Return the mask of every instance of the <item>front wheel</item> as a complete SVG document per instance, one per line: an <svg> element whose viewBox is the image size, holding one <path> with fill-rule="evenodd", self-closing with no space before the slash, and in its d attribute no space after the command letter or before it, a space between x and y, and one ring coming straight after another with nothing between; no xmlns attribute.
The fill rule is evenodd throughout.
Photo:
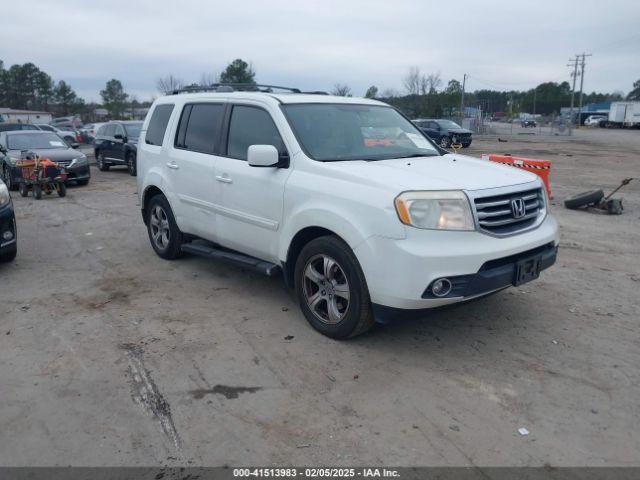
<svg viewBox="0 0 640 480"><path fill-rule="evenodd" d="M347 244L336 236L324 236L311 241L302 250L296 261L295 270L295 287L300 306L309 323L322 334L335 339L344 339L356 336L369 330L374 323L369 294L365 278L357 259Z"/></svg>
<svg viewBox="0 0 640 480"><path fill-rule="evenodd" d="M0 263L4 263L13 261L16 258L17 254L17 245L15 244L10 248L0 255Z"/></svg>
<svg viewBox="0 0 640 480"><path fill-rule="evenodd" d="M137 170L136 155L133 153L129 153L127 156L127 165L129 173L132 177L137 175Z"/></svg>
<svg viewBox="0 0 640 480"><path fill-rule="evenodd" d="M439 146L442 148L449 148L451 145L451 138L447 136L442 136L439 141Z"/></svg>
<svg viewBox="0 0 640 480"><path fill-rule="evenodd" d="M158 194L151 199L147 211L147 220L148 234L154 251L162 258L170 260L178 258L181 254L182 234L178 227L168 201L164 195Z"/></svg>
<svg viewBox="0 0 640 480"><path fill-rule="evenodd" d="M36 184L33 187L33 192L32 192L34 199L39 200L42 198L42 189L40 185Z"/></svg>
<svg viewBox="0 0 640 480"><path fill-rule="evenodd" d="M13 179L10 168L6 166L3 169L3 178L4 182L9 190L11 191L16 190L18 186L16 184L13 180Z"/></svg>
<svg viewBox="0 0 640 480"><path fill-rule="evenodd" d="M66 196L67 188L65 184L66 183L60 182L58 185L57 192L59 196L60 197L64 197Z"/></svg>
<svg viewBox="0 0 640 480"><path fill-rule="evenodd" d="M27 185L24 183L20 183L19 187L20 195L23 197L27 197L29 193L29 189Z"/></svg>
<svg viewBox="0 0 640 480"><path fill-rule="evenodd" d="M96 160L98 168L101 171L108 171L110 167L108 163L107 165L104 155L103 151L99 151L97 155L97 159Z"/></svg>

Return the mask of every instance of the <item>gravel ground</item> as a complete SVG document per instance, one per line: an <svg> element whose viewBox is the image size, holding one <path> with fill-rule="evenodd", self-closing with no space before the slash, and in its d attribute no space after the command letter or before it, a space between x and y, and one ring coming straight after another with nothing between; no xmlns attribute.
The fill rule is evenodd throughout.
<svg viewBox="0 0 640 480"><path fill-rule="evenodd" d="M436 310L422 318L400 321L344 343L330 340L312 330L280 281L191 256L171 263L157 258L150 247L136 202L136 183L124 170L96 171L89 187L71 188L66 199L49 197L39 202L14 195L19 231L19 256L14 263L0 266L0 465L368 465L640 465L639 319L640 315L640 181L624 190L626 212L621 217L563 209L561 200L571 194L599 187L611 190L623 177L640 176L640 131L578 130L572 138L519 135L475 139L468 153L504 152L552 160L553 211L561 225L560 260L537 281L472 303ZM517 433L524 426L530 435Z"/></svg>

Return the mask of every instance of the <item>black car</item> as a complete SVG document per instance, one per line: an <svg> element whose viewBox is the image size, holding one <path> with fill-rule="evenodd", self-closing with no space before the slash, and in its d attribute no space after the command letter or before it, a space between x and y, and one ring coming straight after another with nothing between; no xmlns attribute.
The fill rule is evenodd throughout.
<svg viewBox="0 0 640 480"><path fill-rule="evenodd" d="M7 187L0 179L0 263L12 261L16 257L17 251L17 234L14 210L11 198Z"/></svg>
<svg viewBox="0 0 640 480"><path fill-rule="evenodd" d="M137 150L137 142L139 137L143 122L139 121L111 121L101 126L96 134L95 143L95 154L98 168L102 171L108 171L111 165L126 165L130 174L135 177L137 170L136 162Z"/></svg>
<svg viewBox="0 0 640 480"><path fill-rule="evenodd" d="M23 151L31 151L56 163L60 166L64 166L68 174L68 181L74 181L80 185L87 185L90 179L90 169L88 160L85 154L76 150L77 143L70 147L58 134L37 130L39 131L18 131L0 132L0 173L9 190L17 190L19 185L20 171L15 165L16 161L20 159Z"/></svg>
<svg viewBox="0 0 640 480"><path fill-rule="evenodd" d="M469 147L472 141L472 132L461 127L453 121L441 119L417 119L412 122L417 126L427 135L437 143L441 148L449 148L452 144L459 143L465 148Z"/></svg>
<svg viewBox="0 0 640 480"><path fill-rule="evenodd" d="M532 127L536 127L537 125L536 121L531 119L527 119L529 120L521 120L521 127L526 128Z"/></svg>

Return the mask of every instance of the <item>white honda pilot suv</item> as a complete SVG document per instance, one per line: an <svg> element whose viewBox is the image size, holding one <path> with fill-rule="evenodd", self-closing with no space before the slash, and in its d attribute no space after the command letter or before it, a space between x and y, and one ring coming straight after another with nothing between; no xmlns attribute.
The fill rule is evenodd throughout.
<svg viewBox="0 0 640 480"><path fill-rule="evenodd" d="M145 120L138 146L138 190L142 213L153 249L162 258L175 259L185 252L226 261L270 275L282 274L287 285L294 288L304 315L315 329L332 338L352 337L368 330L376 321L384 323L401 311L425 309L476 298L535 279L556 260L559 227L548 211L548 198L538 176L507 166L442 150L394 108L376 100L290 92L274 93L277 88L252 87L254 92L220 86L204 91L181 91L156 99Z"/></svg>

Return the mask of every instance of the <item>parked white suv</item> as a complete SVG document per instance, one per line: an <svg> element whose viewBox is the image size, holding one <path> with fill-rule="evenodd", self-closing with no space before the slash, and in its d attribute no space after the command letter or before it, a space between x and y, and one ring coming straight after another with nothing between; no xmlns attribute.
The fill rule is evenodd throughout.
<svg viewBox="0 0 640 480"><path fill-rule="evenodd" d="M377 321L386 322L400 311L429 308L472 299L535 279L556 260L559 227L548 211L545 189L537 176L514 168L441 150L396 109L376 100L294 93L227 91L173 94L156 99L144 123L138 146L138 192L152 247L161 258L173 259L186 252L229 261L273 275L282 273L288 286L294 287L304 314L314 328L331 337L344 338L363 333Z"/></svg>

